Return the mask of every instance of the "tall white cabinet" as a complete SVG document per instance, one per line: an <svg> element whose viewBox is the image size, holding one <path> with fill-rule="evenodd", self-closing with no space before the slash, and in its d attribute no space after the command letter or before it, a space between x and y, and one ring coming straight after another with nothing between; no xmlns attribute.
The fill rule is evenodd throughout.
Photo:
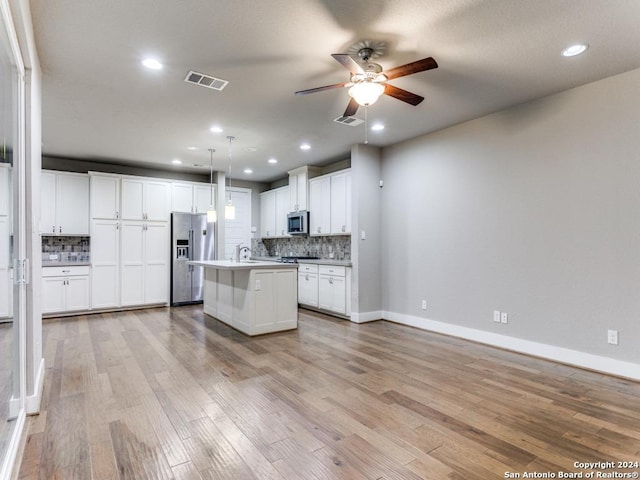
<svg viewBox="0 0 640 480"><path fill-rule="evenodd" d="M91 233L92 283L91 287L93 308L96 309L168 303L169 251L169 217L171 201L171 183L160 180L92 173L91 178Z"/></svg>
<svg viewBox="0 0 640 480"><path fill-rule="evenodd" d="M287 215L290 211L290 186L285 186L279 188L267 191L260 194L261 215L261 227L260 231L261 237L285 237L289 236L287 232Z"/></svg>

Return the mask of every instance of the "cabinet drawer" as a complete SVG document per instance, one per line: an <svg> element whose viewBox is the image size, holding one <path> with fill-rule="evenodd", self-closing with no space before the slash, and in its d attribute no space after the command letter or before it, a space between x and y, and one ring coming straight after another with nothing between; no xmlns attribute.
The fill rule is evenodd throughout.
<svg viewBox="0 0 640 480"><path fill-rule="evenodd" d="M316 264L306 264L300 263L299 266L299 272L304 273L318 273L318 265Z"/></svg>
<svg viewBox="0 0 640 480"><path fill-rule="evenodd" d="M67 266L65 267L43 267L42 272L42 276L45 277L74 276L89 275L90 270L90 266Z"/></svg>
<svg viewBox="0 0 640 480"><path fill-rule="evenodd" d="M326 265L319 265L318 270L319 274L326 275L340 276L343 277L346 275L346 267L342 266Z"/></svg>

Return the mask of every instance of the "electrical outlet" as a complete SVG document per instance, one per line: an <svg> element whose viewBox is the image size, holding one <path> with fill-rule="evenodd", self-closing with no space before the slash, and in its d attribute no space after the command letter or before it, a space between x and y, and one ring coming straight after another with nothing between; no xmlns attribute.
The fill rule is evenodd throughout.
<svg viewBox="0 0 640 480"><path fill-rule="evenodd" d="M608 330L608 336L607 338L608 344L617 345L618 345L618 331L616 330Z"/></svg>
<svg viewBox="0 0 640 480"><path fill-rule="evenodd" d="M500 315L500 319L501 323L506 324L508 323L508 314L505 312L501 312Z"/></svg>
<svg viewBox="0 0 640 480"><path fill-rule="evenodd" d="M426 310L427 308L427 301L423 299L421 303L421 306L422 310Z"/></svg>
<svg viewBox="0 0 640 480"><path fill-rule="evenodd" d="M255 289L256 291L260 291L261 289L261 281L257 279L256 278L255 285Z"/></svg>
<svg viewBox="0 0 640 480"><path fill-rule="evenodd" d="M495 310L494 312L493 310L493 321L497 323L500 323L501 321L500 315L500 311Z"/></svg>

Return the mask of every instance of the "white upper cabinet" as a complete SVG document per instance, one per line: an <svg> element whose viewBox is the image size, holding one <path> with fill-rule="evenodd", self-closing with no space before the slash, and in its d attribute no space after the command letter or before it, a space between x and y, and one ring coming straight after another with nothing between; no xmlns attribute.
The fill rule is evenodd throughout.
<svg viewBox="0 0 640 480"><path fill-rule="evenodd" d="M289 186L275 189L275 228L276 236L284 237L289 236L287 232L287 216L290 211L289 206L290 195L289 194Z"/></svg>
<svg viewBox="0 0 640 480"><path fill-rule="evenodd" d="M331 181L329 175L312 179L309 182L309 194L310 228L309 233L312 235L329 235L331 231Z"/></svg>
<svg viewBox="0 0 640 480"><path fill-rule="evenodd" d="M216 186L211 187L210 185L200 184L193 185L193 213L206 213L210 206L216 207Z"/></svg>
<svg viewBox="0 0 640 480"><path fill-rule="evenodd" d="M180 182L182 183L173 182L171 188L171 212L199 213L206 213L210 205L215 205L216 186L211 187L209 184Z"/></svg>
<svg viewBox="0 0 640 480"><path fill-rule="evenodd" d="M290 171L289 172L289 211L293 211L308 210L309 201L309 196L308 183L309 179L320 175L321 169L318 167L303 166Z"/></svg>
<svg viewBox="0 0 640 480"><path fill-rule="evenodd" d="M309 203L310 217L310 235L332 235L349 234L351 230L351 173L349 169L315 178L309 181L310 199Z"/></svg>
<svg viewBox="0 0 640 480"><path fill-rule="evenodd" d="M169 209L171 194L169 183L161 180L150 180L127 178L123 178L121 183L122 195L122 219L131 220L144 220L167 221L169 217L170 209Z"/></svg>
<svg viewBox="0 0 640 480"><path fill-rule="evenodd" d="M120 179L118 176L106 175L98 175L90 174L91 218L96 219L120 219Z"/></svg>
<svg viewBox="0 0 640 480"><path fill-rule="evenodd" d="M347 234L351 233L351 175L349 171L337 174L331 176L331 234Z"/></svg>
<svg viewBox="0 0 640 480"><path fill-rule="evenodd" d="M44 234L69 235L89 235L89 177L85 174L50 172L43 172L41 178L41 211L40 232Z"/></svg>
<svg viewBox="0 0 640 480"><path fill-rule="evenodd" d="M287 215L289 212L289 185L265 192L260 194L261 210L261 220L260 237L283 237L288 236L287 231Z"/></svg>
<svg viewBox="0 0 640 480"><path fill-rule="evenodd" d="M276 233L275 210L276 206L275 197L275 190L260 193L261 222L260 233L260 237L275 237Z"/></svg>

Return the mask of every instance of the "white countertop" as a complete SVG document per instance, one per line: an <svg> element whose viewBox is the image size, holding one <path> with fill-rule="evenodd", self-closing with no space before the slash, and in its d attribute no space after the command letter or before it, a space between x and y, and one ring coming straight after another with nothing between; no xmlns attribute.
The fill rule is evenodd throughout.
<svg viewBox="0 0 640 480"><path fill-rule="evenodd" d="M258 269L298 269L298 264L292 264L268 261L242 261L238 262L226 260L216 260L212 261L191 261L186 263L201 266L208 268L227 270Z"/></svg>

